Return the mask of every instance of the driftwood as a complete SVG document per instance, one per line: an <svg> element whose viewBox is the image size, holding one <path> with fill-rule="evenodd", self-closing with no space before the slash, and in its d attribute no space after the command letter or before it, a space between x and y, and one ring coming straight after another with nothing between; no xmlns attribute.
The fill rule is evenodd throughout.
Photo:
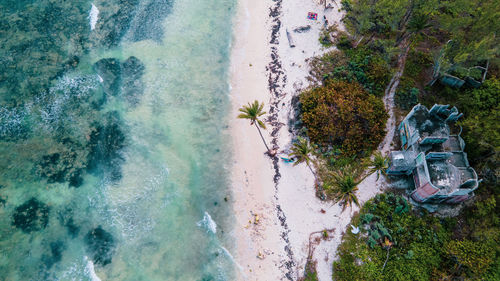
<svg viewBox="0 0 500 281"><path fill-rule="evenodd" d="M295 45L292 37L289 31L288 30L287 28L286 33L290 47L293 48L295 47Z"/></svg>

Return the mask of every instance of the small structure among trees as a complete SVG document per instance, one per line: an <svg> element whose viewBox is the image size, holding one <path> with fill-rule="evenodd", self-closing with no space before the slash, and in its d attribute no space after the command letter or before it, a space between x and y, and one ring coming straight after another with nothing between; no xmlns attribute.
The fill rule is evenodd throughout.
<svg viewBox="0 0 500 281"><path fill-rule="evenodd" d="M418 203L460 203L472 197L479 184L477 173L469 164L466 153L464 152L465 144L459 133L455 135L450 134L449 124L458 120L462 115L455 106L449 110L449 105L440 105L436 104L429 110L424 106L418 103L410 112L398 127L403 151L391 151L390 156L390 165L387 171L387 175L413 175L414 190L411 190L411 199Z"/></svg>

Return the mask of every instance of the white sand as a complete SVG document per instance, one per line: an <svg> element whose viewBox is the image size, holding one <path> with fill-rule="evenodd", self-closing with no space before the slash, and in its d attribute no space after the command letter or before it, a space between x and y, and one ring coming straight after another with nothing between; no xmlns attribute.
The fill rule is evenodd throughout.
<svg viewBox="0 0 500 281"><path fill-rule="evenodd" d="M233 187L234 207L237 223L234 231L237 247L234 259L243 267L239 275L239 280L295 280L304 275L304 268L308 252L309 233L326 229L335 229L329 239L321 241L314 251L314 258L317 262L319 280L331 280L332 263L342 235L351 219L352 215L358 208L346 209L343 213L340 205L320 201L315 195L313 184L314 180L310 170L303 164L295 166L279 161L280 178L277 186L272 182L275 173L271 159L264 154L265 148L256 129L250 126L248 120L239 120L235 118L231 122L234 152L234 161L232 179ZM323 7L312 0L291 0L282 2L280 21L279 45L270 45L272 21L269 17L269 8L276 6L275 2L268 0L255 1L247 0L240 0L235 24L231 70L231 91L233 110L232 115L236 116L238 107L256 99L265 102L269 112L269 104L278 102L278 120L287 125L290 112L290 101L293 95L297 94L297 89L307 87L306 77L308 73L306 59L325 52L318 41L319 32L323 24L323 14L327 17L330 24L339 23L342 16L336 6L325 13ZM273 98L268 88L268 79L269 71L265 69L271 61L271 46L276 46L284 74L280 78L287 77L278 90L284 96L277 100ZM362 203L381 191L382 179L376 182L376 175L372 175L359 185L358 198ZM279 130L277 142L281 150L289 147L292 139L286 125ZM277 206L280 206L286 219L284 227L278 219ZM311 24L311 30L303 33L294 33L293 29ZM286 35L287 28L292 35L296 46L290 49ZM309 11L318 13L318 21L313 21L306 18ZM263 133L268 143L272 140L270 133L272 128L269 124L268 130ZM390 142L390 138L382 149L385 153L389 148ZM291 269L287 269L286 264L294 263ZM255 224L255 215L258 215L259 223ZM292 254L287 253L285 247L289 247ZM389 129L394 125L388 124Z"/></svg>

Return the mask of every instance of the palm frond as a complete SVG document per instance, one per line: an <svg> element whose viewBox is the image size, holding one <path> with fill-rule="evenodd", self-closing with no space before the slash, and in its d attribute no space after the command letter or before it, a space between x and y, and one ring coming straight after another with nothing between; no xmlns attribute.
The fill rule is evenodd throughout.
<svg viewBox="0 0 500 281"><path fill-rule="evenodd" d="M331 172L329 176L328 183L325 184L325 190L330 193L335 201L340 202L343 206L343 211L348 206L355 204L359 206L359 203L356 194L358 190L358 184L360 183L359 176L360 173L354 168L349 166L342 170Z"/></svg>
<svg viewBox="0 0 500 281"><path fill-rule="evenodd" d="M248 114L244 113L242 113L238 115L237 118L244 119L249 119L251 118Z"/></svg>
<svg viewBox="0 0 500 281"><path fill-rule="evenodd" d="M310 155L313 151L313 149L307 140L303 138L299 137L298 136L298 141L294 143L291 149L291 151L290 156L295 158L297 159L294 165L305 162L308 166L311 160Z"/></svg>
<svg viewBox="0 0 500 281"><path fill-rule="evenodd" d="M257 123L261 128L266 129L265 123L262 121L257 119L257 121L256 119Z"/></svg>
<svg viewBox="0 0 500 281"><path fill-rule="evenodd" d="M264 103L260 103L256 100L252 103L248 102L248 105L245 105L238 109L243 114L239 114L237 117L241 119L247 119L251 120L251 121L252 126L253 125L255 121L260 127L265 129L265 125L263 121L258 120L260 116L261 116L267 113L263 111Z"/></svg>
<svg viewBox="0 0 500 281"><path fill-rule="evenodd" d="M377 180L379 179L380 175L380 174L385 175L386 175L386 170L388 169L389 165L389 161L387 156L382 155L382 153L378 151L374 153L374 158L370 162L370 174L377 172Z"/></svg>

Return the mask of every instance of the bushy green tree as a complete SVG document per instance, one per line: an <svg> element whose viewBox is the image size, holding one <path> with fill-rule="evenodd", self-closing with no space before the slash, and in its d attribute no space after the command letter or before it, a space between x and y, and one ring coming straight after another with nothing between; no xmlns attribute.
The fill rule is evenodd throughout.
<svg viewBox="0 0 500 281"><path fill-rule="evenodd" d="M330 80L325 82L324 86L319 87L303 92L300 96L302 119L304 124L307 129L307 133L311 141L324 147L333 146L340 146L344 155L354 155L366 150L370 150L376 147L383 138L385 134L385 126L388 116L386 112L382 101L374 96L369 94L358 84L335 80Z"/></svg>
<svg viewBox="0 0 500 281"><path fill-rule="evenodd" d="M500 7L497 0L449 0L441 2L442 8L438 18L438 27L449 33L452 44L446 50L446 56L450 63L455 64L466 63L470 61L474 62L478 62L490 59L498 60L500 53L500 21L498 20L500 13Z"/></svg>

